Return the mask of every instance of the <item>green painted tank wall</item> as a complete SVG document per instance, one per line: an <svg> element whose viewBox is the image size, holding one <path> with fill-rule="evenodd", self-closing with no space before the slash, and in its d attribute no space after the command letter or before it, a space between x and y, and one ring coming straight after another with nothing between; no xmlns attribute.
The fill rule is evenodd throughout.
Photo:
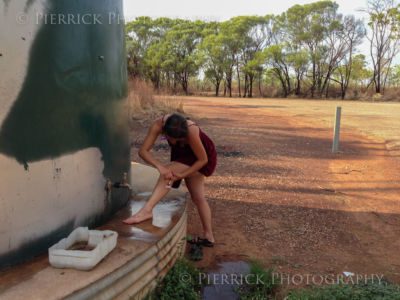
<svg viewBox="0 0 400 300"><path fill-rule="evenodd" d="M38 33L31 48L28 70L20 93L0 130L0 151L17 159L25 168L29 168L29 162L62 155L74 151L94 146L101 150L105 164L104 175L116 181L122 172L129 170L129 145L127 141L127 128L121 120L123 115L118 104L126 95L127 86L126 61L124 53L124 32L122 23L110 16L122 16L122 8L121 1L111 0L58 0L48 1L49 11L38 19L45 21L45 16L57 15L74 16L88 14L94 17L86 18L88 24L58 24L58 19L53 25L49 17Z"/></svg>
<svg viewBox="0 0 400 300"><path fill-rule="evenodd" d="M30 165L74 154L84 149L95 148L99 149L104 167L102 173L104 180L120 181L123 173L130 171L130 145L127 118L123 103L127 93L127 79L122 0L44 0L44 11L33 12L32 8L38 1L26 0L24 10L30 18L36 18L40 25L31 42L23 36L17 37L23 43L30 43L29 57L22 85L16 98L4 119L0 121L0 153L17 161L20 168L26 173L30 172ZM129 195L126 190L114 190L111 200L101 212L93 208L93 213L82 222L78 223L69 217L60 220L58 225L32 240L28 238L20 241L19 246L5 253L0 251L0 267L11 264L43 252L52 244L68 234L74 227L86 225L93 226L102 222L128 201ZM4 206L11 214L14 210L15 202L20 200L17 195L4 195L0 194L1 198L6 202ZM23 0L1 0L3 9L0 13L6 15L13 2ZM7 63L8 53L4 52L0 43L1 63ZM68 20L67 15L75 16L73 22L64 22L57 18L62 15ZM21 189L29 189L29 180L21 181ZM1 73L0 79L12 80L5 71ZM88 185L89 190L93 185L89 178L82 178ZM7 170L0 170L0 178L7 176ZM15 224L9 229L1 225L3 230L17 230ZM87 213L76 207L76 215ZM43 174L39 176L51 178L54 174ZM30 224L23 224L20 228L29 228ZM49 216L34 216L45 219ZM83 197L80 201L89 201ZM98 199L100 204L105 199ZM33 223L30 230L35 230ZM81 18L86 14L85 21ZM61 208L65 204L58 204ZM9 24L12 29L14 24Z"/></svg>

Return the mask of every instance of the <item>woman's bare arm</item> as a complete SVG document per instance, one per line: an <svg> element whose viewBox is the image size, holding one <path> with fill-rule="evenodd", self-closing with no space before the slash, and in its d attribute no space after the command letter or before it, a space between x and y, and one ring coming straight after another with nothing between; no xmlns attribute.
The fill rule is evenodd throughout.
<svg viewBox="0 0 400 300"><path fill-rule="evenodd" d="M163 174L166 179L168 179L172 177L172 172L168 169L160 162L155 158L153 156L150 151L152 148L158 136L160 135L161 131L161 125L159 120L156 120L149 129L146 137L145 138L143 143L139 151L139 156L146 162L158 169L161 174Z"/></svg>
<svg viewBox="0 0 400 300"><path fill-rule="evenodd" d="M188 142L197 158L197 161L191 166L183 172L179 174L175 174L179 176L177 177L184 178L196 172L200 169L205 165L207 164L208 160L207 154L199 135L199 128L196 126L189 126Z"/></svg>

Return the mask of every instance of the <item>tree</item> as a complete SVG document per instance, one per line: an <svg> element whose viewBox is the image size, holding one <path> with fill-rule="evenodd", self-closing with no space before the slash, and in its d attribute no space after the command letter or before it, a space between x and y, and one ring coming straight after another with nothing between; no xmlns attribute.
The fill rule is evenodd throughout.
<svg viewBox="0 0 400 300"><path fill-rule="evenodd" d="M232 97L232 87L234 67L236 66L238 69L240 50L242 47L243 39L242 41L243 28L240 19L233 18L221 23L221 41L223 44L224 50L226 54L226 62L224 65L225 82L224 95L225 96L227 88L229 91L229 96ZM238 76L239 86L240 87L240 76ZM239 90L239 96L240 94L240 89Z"/></svg>
<svg viewBox="0 0 400 300"><path fill-rule="evenodd" d="M239 90L239 97L240 95L240 73L243 73L244 77L244 90L243 97L252 97L254 79L256 75L261 75L263 68L263 62L262 57L260 54L264 48L270 45L272 35L273 17L271 14L264 17L257 16L239 17L242 25L241 28L242 41L240 55L238 56L237 71ZM260 77L259 82L260 84Z"/></svg>
<svg viewBox="0 0 400 300"><path fill-rule="evenodd" d="M400 65L395 65L391 70L389 75L388 82L391 86L396 87L398 88L400 85Z"/></svg>
<svg viewBox="0 0 400 300"><path fill-rule="evenodd" d="M159 88L161 79L160 62L156 60L160 53L157 53L157 48L165 37L167 31L168 31L175 25L182 21L178 19L173 20L168 18L151 19L150 17L138 17L133 21L126 23L126 45L128 57L128 72L133 77L138 77L151 80L156 88ZM153 55L148 55L150 51ZM156 54L156 58L152 56Z"/></svg>
<svg viewBox="0 0 400 300"><path fill-rule="evenodd" d="M189 86L189 78L197 74L201 64L198 49L197 47L200 42L202 37L201 33L204 27L204 22L200 21L190 22L192 21L182 20L181 22L175 25L167 32L164 40L160 45L160 51L164 53L161 67L165 73L173 73L174 82L179 82L185 94L189 93L188 84Z"/></svg>
<svg viewBox="0 0 400 300"><path fill-rule="evenodd" d="M262 81L262 76L264 69L265 56L263 52L259 51L257 51L252 59L247 62L243 68L244 73L248 76L249 82L248 80L248 84L245 84L245 93L244 97L246 94L250 99L253 95L253 85L254 79L257 75L258 79L258 84L259 94L262 95L261 83Z"/></svg>
<svg viewBox="0 0 400 300"><path fill-rule="evenodd" d="M342 37L341 42L343 45L345 53L342 63L338 68L339 82L341 90L341 98L344 99L350 82L353 65L353 54L357 46L360 45L366 33L364 26L361 20L357 20L352 16L346 16L344 20L344 24L342 30Z"/></svg>
<svg viewBox="0 0 400 300"><path fill-rule="evenodd" d="M212 34L205 37L199 47L200 47L201 53L203 57L203 65L205 76L214 84L215 88L215 96L218 97L219 93L220 85L224 77L224 71L227 67L226 64L227 64L226 60L227 54L221 36L217 34Z"/></svg>
<svg viewBox="0 0 400 300"><path fill-rule="evenodd" d="M142 76L144 71L143 60L146 51L153 41L153 38L151 30L154 25L153 20L148 17L139 17L133 21L126 24L126 44L128 59L128 71L131 76L136 77Z"/></svg>
<svg viewBox="0 0 400 300"><path fill-rule="evenodd" d="M273 45L269 47L265 50L265 56L268 64L272 67L272 71L279 80L282 88L284 97L287 97L290 93L292 89L291 86L290 73L287 55L284 49L283 43L278 45Z"/></svg>
<svg viewBox="0 0 400 300"><path fill-rule="evenodd" d="M295 45L293 45L290 52L287 57L288 61L288 62L293 68L295 76L295 82L294 93L296 96L300 96L301 92L301 85L304 76L307 71L309 64L309 57L307 52L303 49L302 49Z"/></svg>
<svg viewBox="0 0 400 300"><path fill-rule="evenodd" d="M286 13L273 18L271 34L271 46L264 49L267 64L272 67L271 70L281 84L284 97L286 97L293 92L297 95L300 95L301 89L301 82L308 69L309 63L309 51L300 44L295 42L291 39L292 37L287 30L288 22ZM292 83L293 79L295 83Z"/></svg>
<svg viewBox="0 0 400 300"><path fill-rule="evenodd" d="M366 11L369 15L369 20L368 25L370 29L370 34L367 36L370 43L370 53L374 70L372 80L374 84L376 93L383 93L386 85L388 75L394 58L399 51L399 9L393 0L369 0Z"/></svg>
<svg viewBox="0 0 400 300"><path fill-rule="evenodd" d="M352 70L350 76L350 81L354 83L356 89L357 88L362 88L368 85L368 82L371 78L373 74L373 71L367 67L368 64L366 60L366 56L362 54L358 54L353 56L352 63Z"/></svg>
<svg viewBox="0 0 400 300"><path fill-rule="evenodd" d="M166 53L163 47L163 43L161 41L153 44L148 48L143 58L146 70L146 77L150 79L156 89L159 89L161 85L162 69L162 64L165 59Z"/></svg>
<svg viewBox="0 0 400 300"><path fill-rule="evenodd" d="M296 5L292 7L284 14L285 18L285 26L290 42L305 48L309 53L311 65L311 98L317 93L321 96L329 83L330 77L335 67L343 52L342 45L338 40L340 35L341 21L342 16L337 13L338 6L335 2L329 1L321 1L304 5Z"/></svg>
<svg viewBox="0 0 400 300"><path fill-rule="evenodd" d="M238 96L243 97L253 97L253 84L258 81L259 95L263 94L262 84L273 81L274 94L278 89L284 97L293 94L297 96L306 95L313 97L328 97L332 87L340 87L341 97L345 99L348 88L353 84L358 88L364 88L367 83L366 76L372 76L369 85L374 84L375 92L383 92L386 85L397 83L396 72L391 70L393 62L400 49L399 29L400 17L399 8L393 0L368 0L369 28L370 53L373 67L373 73L365 66L365 57L357 55L357 48L366 35L364 24L352 16L343 16L338 11L338 4L329 0L324 0L302 5L295 5L280 15L252 16L235 17L223 22L207 22L165 18L152 19L148 17L140 17L126 24L126 41L128 57L128 70L131 76L151 81L156 89L164 87L175 92L180 89L189 94L189 82L196 83L199 90L213 88L217 97L223 84L223 94L232 97L233 86L238 87Z"/></svg>

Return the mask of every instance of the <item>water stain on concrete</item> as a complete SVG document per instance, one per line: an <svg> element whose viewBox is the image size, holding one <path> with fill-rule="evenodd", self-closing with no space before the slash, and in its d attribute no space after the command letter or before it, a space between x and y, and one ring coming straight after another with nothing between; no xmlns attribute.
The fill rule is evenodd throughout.
<svg viewBox="0 0 400 300"><path fill-rule="evenodd" d="M142 191L133 196L127 205L118 212L113 219L108 222L106 228L118 232L119 236L123 237L130 240L136 240L150 243L158 241L166 232L170 228L178 221L182 213L186 200L182 197L172 196L168 196L157 203L153 210L153 218L137 224L127 225L122 222L123 220L139 211L145 204L152 193L147 191Z"/></svg>

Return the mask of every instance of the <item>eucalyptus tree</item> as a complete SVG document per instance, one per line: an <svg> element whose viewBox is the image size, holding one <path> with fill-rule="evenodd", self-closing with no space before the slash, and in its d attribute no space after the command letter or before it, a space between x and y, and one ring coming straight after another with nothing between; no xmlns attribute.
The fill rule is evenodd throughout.
<svg viewBox="0 0 400 300"><path fill-rule="evenodd" d="M294 81L295 79L294 88L294 93L296 96L300 96L302 92L302 83L309 66L309 58L308 54L305 50L300 48L296 45L293 45L289 54L288 55L288 60L293 69L294 73Z"/></svg>
<svg viewBox="0 0 400 300"><path fill-rule="evenodd" d="M355 54L357 55L353 55L352 62L351 72L350 77L350 81L354 86L355 89L361 89L367 86L369 81L371 78L373 74L373 70L369 68L368 67L368 63L364 54Z"/></svg>
<svg viewBox="0 0 400 300"><path fill-rule="evenodd" d="M245 16L235 17L223 22L207 22L165 18L152 19L148 17L140 17L126 24L126 38L129 72L132 76L151 81L156 88L167 87L177 91L179 87L188 95L190 83L196 76L199 81L206 79L214 85L216 97L220 94L222 83L224 93L232 97L233 85L237 83L239 97L253 97L253 86L258 79L259 94L263 95L262 82L273 82L274 94L279 84L281 94L286 97L292 94L297 96L306 95L313 97L328 97L331 85L340 86L342 99L351 84L364 86L369 70L364 66L365 59L355 53L366 34L363 22L351 16L343 16L338 11L338 4L329 0L324 0L303 5L295 5L280 15L254 16ZM371 82L375 85L376 92L382 92L388 80L395 83L395 72L390 72L394 57L400 51L399 28L400 15L398 7L393 0L369 0L367 9L370 19L368 24L371 30L369 35L371 56L374 69ZM205 86L199 85L201 89Z"/></svg>
<svg viewBox="0 0 400 300"><path fill-rule="evenodd" d="M226 56L226 60L224 66L225 87L224 92L224 96L226 93L226 88L229 92L229 96L232 97L232 84L234 76L234 67L238 68L241 48L244 42L242 39L243 31L243 27L240 19L236 18L233 18L229 20L221 23L221 32L220 30L221 41L225 50ZM240 75L238 78L238 83L240 87ZM239 90L240 95L240 88Z"/></svg>
<svg viewBox="0 0 400 300"><path fill-rule="evenodd" d="M369 0L366 11L369 16L369 20L368 24L370 31L368 38L370 45L370 54L372 61L374 71L372 81L374 84L376 93L383 93L385 88L386 83L394 58L398 53L400 49L399 44L399 7L394 0Z"/></svg>
<svg viewBox="0 0 400 300"><path fill-rule="evenodd" d="M314 97L317 92L321 94L329 67L326 69L326 59L333 55L328 53L330 49L327 42L327 39L330 33L335 31L339 25L337 12L338 8L338 4L331 1L320 1L304 5L296 5L290 8L285 13L286 29L292 43L299 45L307 50L310 56L311 68L311 97Z"/></svg>
<svg viewBox="0 0 400 300"><path fill-rule="evenodd" d="M150 45L145 54L143 58L144 63L146 70L146 79L150 79L155 89L159 89L161 87L161 83L163 74L163 62L165 61L167 54L166 50L162 41L158 41Z"/></svg>
<svg viewBox="0 0 400 300"><path fill-rule="evenodd" d="M260 96L262 96L262 88L261 88L263 72L265 71L265 56L264 52L260 51L257 51L251 59L244 65L243 70L243 71L249 80L248 79L248 83L245 79L245 92L244 96L246 96L247 95L250 99L253 95L253 87L254 79L257 75L258 83L258 91Z"/></svg>
<svg viewBox="0 0 400 300"><path fill-rule="evenodd" d="M285 14L273 18L273 23L271 33L271 45L264 50L264 54L267 65L271 67L270 70L281 83L282 90L284 97L286 97L293 92L297 95L299 95L301 91L301 83L308 68L309 62L308 51L300 44L293 41L291 36L287 30L287 19ZM295 83L292 83L293 79L292 80L293 74Z"/></svg>
<svg viewBox="0 0 400 300"><path fill-rule="evenodd" d="M344 28L342 15L337 13L337 9L327 10L328 20L326 23L328 26L325 32L325 37L321 44L320 48L322 50L318 64L317 89L320 98L324 95L328 98L329 86L333 72L336 70L339 64L344 58L348 49L345 40Z"/></svg>
<svg viewBox="0 0 400 300"><path fill-rule="evenodd" d="M268 15L266 16L256 16L240 17L240 21L242 22L242 33L244 42L242 45L240 59L241 64L237 66L238 73L238 77L240 80L240 73L243 73L244 79L244 92L243 97L252 97L253 91L253 85L255 76L259 75L259 85L260 83L260 78L263 68L263 63L261 51L271 44L272 35L273 19L273 15ZM239 87L240 89L240 82Z"/></svg>
<svg viewBox="0 0 400 300"><path fill-rule="evenodd" d="M128 60L128 71L131 76L136 77L143 76L145 67L143 63L143 59L147 50L153 41L154 36L153 35L154 21L149 17L139 17L132 21L127 23L125 28L126 36L126 45Z"/></svg>
<svg viewBox="0 0 400 300"><path fill-rule="evenodd" d="M271 70L278 79L281 84L284 98L288 96L292 90L290 75L290 68L288 58L283 44L278 44L276 45L272 45L264 50L267 63L271 66Z"/></svg>
<svg viewBox="0 0 400 300"><path fill-rule="evenodd" d="M167 31L165 37L159 45L159 50L157 50L163 54L159 56L162 57L161 68L167 75L172 74L174 82L174 88L178 82L187 95L189 92L189 80L191 76L195 76L198 72L201 64L199 52L197 47L202 38L202 30L204 29L205 23L201 21L180 20L182 21L174 25L171 29Z"/></svg>
<svg viewBox="0 0 400 300"><path fill-rule="evenodd" d="M128 70L130 75L134 77L139 77L143 79L150 79L157 88L160 86L161 74L160 59L158 59L161 54L157 50L161 43L165 38L167 32L175 25L183 21L179 19L160 18L154 19L147 17L139 17L134 20L126 23L125 31L126 33L126 45L128 60Z"/></svg>
<svg viewBox="0 0 400 300"><path fill-rule="evenodd" d="M241 97L241 81L240 72L243 56L244 55L243 50L248 42L249 42L247 34L249 27L248 17L242 16L238 17L234 17L227 21L222 23L221 32L228 55L229 59L231 63L227 67L226 74L227 84L229 91L230 97L232 94L232 86L234 67L236 68L236 73L238 84L238 89L239 97Z"/></svg>
<svg viewBox="0 0 400 300"><path fill-rule="evenodd" d="M224 72L227 68L228 63L226 59L228 54L225 50L224 44L221 35L213 33L208 35L204 38L202 42L199 46L201 53L203 61L203 67L205 75L215 86L215 96L219 96L220 85L224 77Z"/></svg>
<svg viewBox="0 0 400 300"><path fill-rule="evenodd" d="M390 86L398 88L400 85L400 65L396 65L391 68L391 69L388 80L388 84L390 84Z"/></svg>
<svg viewBox="0 0 400 300"><path fill-rule="evenodd" d="M354 52L356 51L356 47L361 44L366 33L364 25L362 20L356 19L351 15L345 17L342 29L340 41L344 48L344 56L337 69L341 91L341 98L344 99L346 95L347 90L350 83L351 76L353 69L353 65Z"/></svg>

